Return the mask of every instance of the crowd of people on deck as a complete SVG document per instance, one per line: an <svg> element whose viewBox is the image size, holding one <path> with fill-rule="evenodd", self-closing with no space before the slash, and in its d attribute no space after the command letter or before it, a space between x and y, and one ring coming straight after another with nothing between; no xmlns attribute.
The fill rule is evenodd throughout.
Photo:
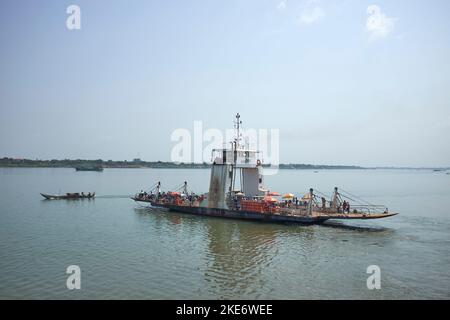
<svg viewBox="0 0 450 320"><path fill-rule="evenodd" d="M135 199L143 201L163 203L176 204L182 203L185 204L192 204L196 202L201 202L204 198L204 196L193 193L187 194L182 194L178 192L160 192L155 193L152 191L149 193L145 191L141 190L138 194L135 195Z"/></svg>
<svg viewBox="0 0 450 320"><path fill-rule="evenodd" d="M135 195L135 199L136 198L140 200L154 200L156 199L156 195L152 192L148 193L145 191L141 190L138 194Z"/></svg>
<svg viewBox="0 0 450 320"><path fill-rule="evenodd" d="M306 206L308 205L308 201L305 201L296 197L291 198L293 199L287 199L281 202L280 201L280 206L285 207L292 208L290 207L295 207L297 208L302 206Z"/></svg>
<svg viewBox="0 0 450 320"><path fill-rule="evenodd" d="M194 193L188 194L184 194L177 192L156 192L150 191L149 193L143 190L134 196L137 199L145 201L152 202L175 204L191 205L195 203L197 204L203 201L204 197L203 195L198 195ZM297 197L293 197L279 202L272 202L270 206L281 208L303 208L308 206L310 200L300 199ZM236 209L240 210L240 200L244 200L265 201L261 199L258 200L245 197L234 197L234 205ZM338 207L338 211L342 210L343 213L350 213L350 203L345 200ZM322 196L322 208L326 208L327 200Z"/></svg>

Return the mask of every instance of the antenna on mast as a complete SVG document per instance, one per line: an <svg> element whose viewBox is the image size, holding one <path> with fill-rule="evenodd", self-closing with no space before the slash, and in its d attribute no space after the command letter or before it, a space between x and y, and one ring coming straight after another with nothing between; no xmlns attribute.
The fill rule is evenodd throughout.
<svg viewBox="0 0 450 320"><path fill-rule="evenodd" d="M240 114L238 113L237 112L236 117L235 125L236 131L235 144L236 150L239 145L240 147L240 143L239 143L241 139L240 128L241 123L242 125L242 121L240 119Z"/></svg>

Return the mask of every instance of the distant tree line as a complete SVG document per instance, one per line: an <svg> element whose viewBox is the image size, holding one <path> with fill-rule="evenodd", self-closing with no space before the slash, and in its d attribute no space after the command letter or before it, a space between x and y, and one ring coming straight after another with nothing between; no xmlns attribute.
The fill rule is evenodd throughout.
<svg viewBox="0 0 450 320"><path fill-rule="evenodd" d="M178 163L158 161L152 162L143 161L139 159L135 159L132 161L123 160L123 161L106 160L98 159L94 160L76 159L69 159L57 160L59 159L46 160L34 159L36 160L26 159L17 159L5 157L0 159L0 167L53 167L57 168L86 167L91 167L100 166L104 168L182 168L208 168L210 165L206 163Z"/></svg>
<svg viewBox="0 0 450 320"><path fill-rule="evenodd" d="M48 167L53 168L89 167L100 166L104 168L192 168L197 169L208 168L212 165L205 162L201 163L179 163L160 161L156 161L150 162L137 159L130 161L125 160L121 161L105 160L100 159L94 160L75 159L75 160L68 159L60 160L55 159L49 160L42 160L38 159L34 160L28 159L17 159L5 157L0 159L0 167ZM279 169L362 169L362 167L356 166L323 165L302 164L280 164ZM267 164L263 167L268 167L271 165Z"/></svg>
<svg viewBox="0 0 450 320"><path fill-rule="evenodd" d="M281 169L363 169L365 168L359 166L339 165L322 165L302 164L280 164L279 167Z"/></svg>

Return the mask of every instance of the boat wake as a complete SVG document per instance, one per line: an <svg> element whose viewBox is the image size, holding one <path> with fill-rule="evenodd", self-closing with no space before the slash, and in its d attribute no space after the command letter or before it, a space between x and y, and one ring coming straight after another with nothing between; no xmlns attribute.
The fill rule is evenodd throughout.
<svg viewBox="0 0 450 320"><path fill-rule="evenodd" d="M98 198L102 199L100 198L107 199L128 199L132 196L128 195L103 195L99 196L96 196L97 200Z"/></svg>
<svg viewBox="0 0 450 320"><path fill-rule="evenodd" d="M355 231L370 232L393 232L396 230L395 229L379 226L356 225L351 225L343 222L337 221L331 221L329 220L320 225L324 227L335 228L339 229Z"/></svg>

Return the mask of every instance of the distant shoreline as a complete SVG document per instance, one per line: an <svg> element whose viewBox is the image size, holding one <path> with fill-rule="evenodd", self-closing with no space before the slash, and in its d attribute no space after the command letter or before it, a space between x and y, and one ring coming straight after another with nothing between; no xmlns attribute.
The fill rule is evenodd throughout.
<svg viewBox="0 0 450 320"><path fill-rule="evenodd" d="M100 166L104 168L117 168L136 169L141 168L164 169L207 169L211 167L211 164L205 163L179 163L159 161L148 162L137 159L130 161L117 161L109 160L105 161L100 159L94 160L86 160L80 159L72 160L68 159L60 160L45 160L17 159L4 157L0 159L0 167L44 168L67 168ZM324 165L302 164L280 164L277 168L285 170L321 170L330 169L334 170L351 169L363 169L367 170L374 169L406 169L443 171L450 170L450 167L367 167L348 165ZM270 165L262 165L265 167L270 167Z"/></svg>

